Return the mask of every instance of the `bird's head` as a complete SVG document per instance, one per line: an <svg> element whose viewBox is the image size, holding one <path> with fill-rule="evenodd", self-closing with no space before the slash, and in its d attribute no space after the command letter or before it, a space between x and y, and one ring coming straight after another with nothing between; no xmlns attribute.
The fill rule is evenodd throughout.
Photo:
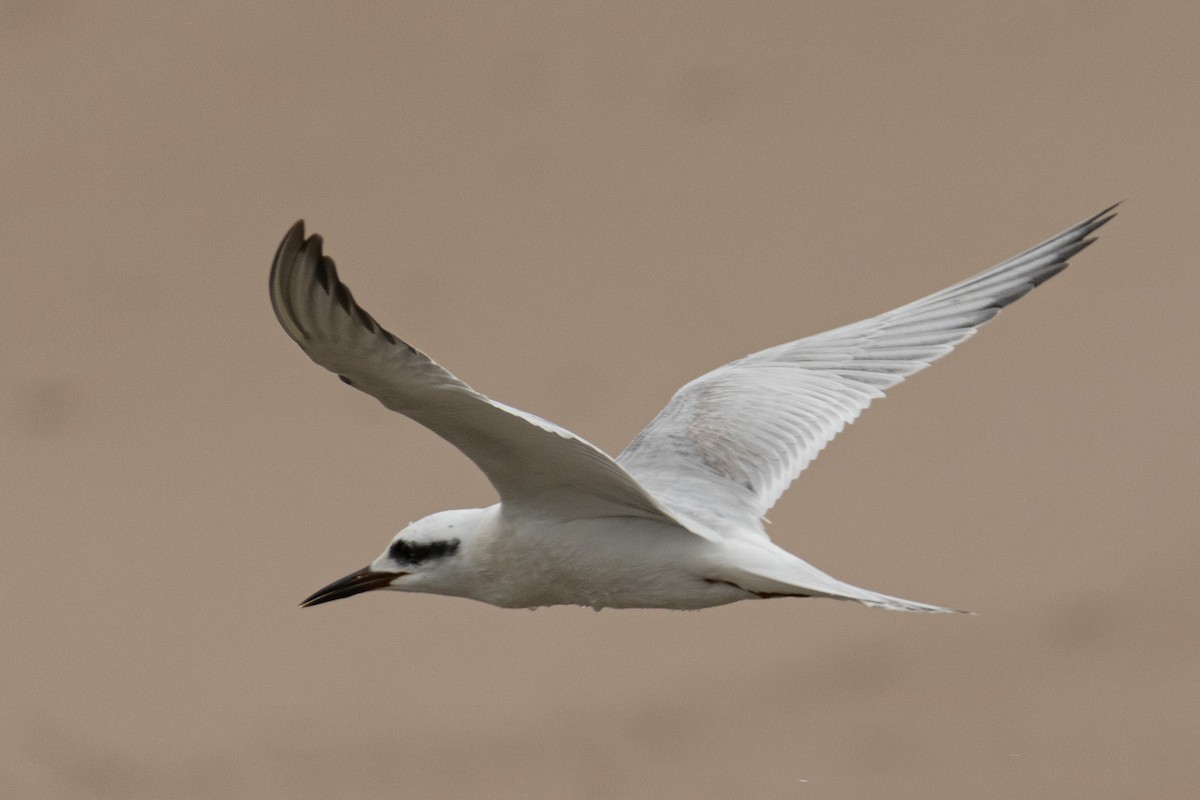
<svg viewBox="0 0 1200 800"><path fill-rule="evenodd" d="M465 509L439 512L412 523L395 535L386 550L369 565L319 590L301 603L303 608L377 589L385 589L455 595L462 594L462 576L464 572L464 550L478 531L481 509Z"/></svg>

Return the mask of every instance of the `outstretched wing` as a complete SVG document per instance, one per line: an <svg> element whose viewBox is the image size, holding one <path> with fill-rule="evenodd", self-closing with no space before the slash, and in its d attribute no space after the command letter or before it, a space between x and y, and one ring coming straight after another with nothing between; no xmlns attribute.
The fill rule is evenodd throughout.
<svg viewBox="0 0 1200 800"><path fill-rule="evenodd" d="M551 422L484 397L424 354L384 329L356 304L348 288L339 281L333 260L323 254L321 236L305 237L302 220L289 229L276 254L270 276L270 296L274 311L284 329L316 363L339 375L343 381L377 398L383 405L422 424L458 448L483 471L506 505L535 506L546 516L585 517L633 516L671 520L653 498L618 464L598 448Z"/></svg>
<svg viewBox="0 0 1200 800"><path fill-rule="evenodd" d="M756 353L725 365L686 384L617 459L666 508L680 518L692 518L721 531L762 531L761 519L788 486L838 432L887 389L945 355L1003 308L1067 267L1067 260L1094 241L1089 236L1114 216L1115 205L1014 258L934 294L878 316Z"/></svg>

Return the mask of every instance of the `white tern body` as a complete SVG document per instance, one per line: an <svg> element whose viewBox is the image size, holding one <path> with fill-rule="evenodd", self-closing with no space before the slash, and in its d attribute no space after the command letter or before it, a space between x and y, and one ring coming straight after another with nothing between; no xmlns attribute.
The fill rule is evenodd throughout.
<svg viewBox="0 0 1200 800"><path fill-rule="evenodd" d="M900 611L947 611L951 609L888 596L839 581L772 543L763 528L763 515L828 442L886 389L946 354L1004 307L1065 268L1069 258L1091 243L1091 234L1115 215L1111 207L1018 256L937 293L878 316L746 356L687 383L616 460L554 423L486 398L381 326L356 304L316 235L306 238L302 221L289 230L276 255L270 278L271 301L281 325L315 362L448 440L476 463L501 496L496 506L435 513L404 528L372 564L320 590L303 603L311 606L376 588L466 597L504 607L528 608L560 604L620 608L634 607L696 609L752 598L827 596Z"/></svg>

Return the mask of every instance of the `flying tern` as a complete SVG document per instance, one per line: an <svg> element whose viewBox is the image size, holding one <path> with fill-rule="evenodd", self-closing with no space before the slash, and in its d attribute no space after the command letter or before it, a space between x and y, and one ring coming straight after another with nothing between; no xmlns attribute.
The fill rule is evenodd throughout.
<svg viewBox="0 0 1200 800"><path fill-rule="evenodd" d="M770 541L763 516L828 442L884 391L945 355L1006 306L1067 267L1067 260L1093 242L1092 234L1115 215L1114 205L1007 261L938 292L878 316L754 353L715 369L685 385L616 459L559 425L484 396L380 325L356 303L316 234L306 238L303 220L289 229L276 254L270 276L270 298L279 323L312 360L388 407L422 424L459 449L482 470L499 495L499 502L486 508L440 511L405 526L371 564L319 590L301 603L306 607L376 589L455 595L513 609L569 604L591 607L697 609L748 599L790 597L837 598L892 610L942 612L953 610L882 594L837 580Z"/></svg>

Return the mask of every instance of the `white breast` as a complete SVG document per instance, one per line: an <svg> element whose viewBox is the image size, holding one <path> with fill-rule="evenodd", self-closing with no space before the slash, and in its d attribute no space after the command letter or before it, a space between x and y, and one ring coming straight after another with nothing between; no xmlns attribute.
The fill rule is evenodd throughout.
<svg viewBox="0 0 1200 800"><path fill-rule="evenodd" d="M732 586L706 580L710 565L720 547L685 530L647 519L622 517L574 520L565 522L523 520L521 527L510 527L498 513L494 530L483 533L469 557L471 573L477 578L477 599L499 606L517 608L567 604L603 608L636 607L698 609L746 599L749 593Z"/></svg>

